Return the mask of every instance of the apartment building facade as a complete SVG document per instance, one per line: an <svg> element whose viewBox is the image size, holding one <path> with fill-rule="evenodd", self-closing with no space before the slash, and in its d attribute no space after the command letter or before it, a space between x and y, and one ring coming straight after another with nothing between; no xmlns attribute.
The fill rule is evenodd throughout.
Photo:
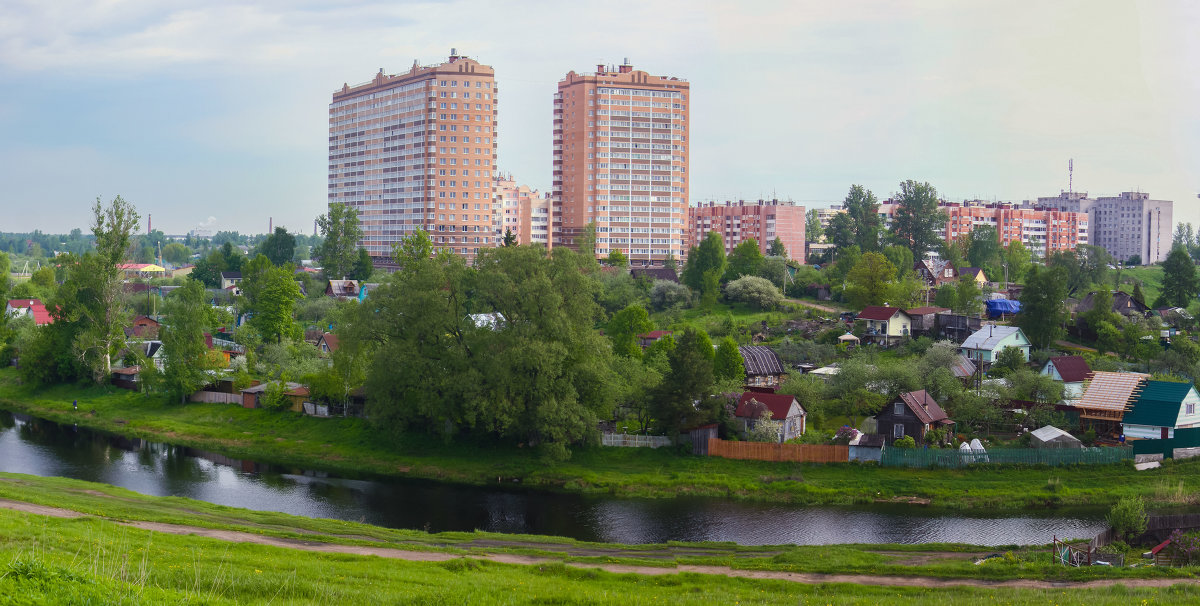
<svg viewBox="0 0 1200 606"><path fill-rule="evenodd" d="M976 201L940 202L939 207L946 215L947 219L942 235L943 239L950 241L966 237L975 226L990 225L996 228L1001 244L1006 246L1013 241L1021 241L1035 257L1044 258L1055 250L1074 250L1076 246L1090 243L1090 231L1089 218L1086 213L1043 209L1028 204ZM885 228L890 229L896 206L895 202L890 200L881 204L879 212Z"/></svg>
<svg viewBox="0 0 1200 606"><path fill-rule="evenodd" d="M595 224L595 254L602 258L614 251L622 251L634 266L661 266L667 258L683 258L688 216L689 116L689 82L675 77L657 76L635 69L627 62L616 68L599 65L594 73L569 72L559 83L553 101L553 182L552 245L577 246L577 240L589 223Z"/></svg>
<svg viewBox="0 0 1200 606"><path fill-rule="evenodd" d="M767 254L769 245L777 237L783 242L788 257L802 263L806 260L805 245L806 213L805 208L788 201L770 200L747 201L740 200L736 202L702 202L688 210L688 248L695 246L713 230L722 236L727 254L746 239L755 238L763 255Z"/></svg>
<svg viewBox="0 0 1200 606"><path fill-rule="evenodd" d="M1087 213L1092 234L1091 243L1106 249L1116 260L1124 262L1136 255L1146 264L1161 262L1169 254L1173 236L1173 201L1150 199L1149 194L1141 192L1123 192L1116 196L1107 196L1088 198L1087 193L1071 192L1062 192L1058 197L1038 197L1037 205L1043 208L1066 209Z"/></svg>
<svg viewBox="0 0 1200 606"><path fill-rule="evenodd" d="M357 211L364 236L361 243L378 266L390 266L392 245L418 229L427 231L438 249L446 249L472 260L480 250L498 244L493 223L497 131L498 95L493 68L452 51L446 62L426 67L415 62L407 72L388 75L381 69L371 81L353 86L347 84L333 94L329 110L328 204L342 203Z"/></svg>
<svg viewBox="0 0 1200 606"><path fill-rule="evenodd" d="M494 208L494 218L495 234L502 243L507 232L511 232L519 245L534 244L549 246L549 234L550 197L542 194L526 185L520 185L509 175L496 178L497 199Z"/></svg>

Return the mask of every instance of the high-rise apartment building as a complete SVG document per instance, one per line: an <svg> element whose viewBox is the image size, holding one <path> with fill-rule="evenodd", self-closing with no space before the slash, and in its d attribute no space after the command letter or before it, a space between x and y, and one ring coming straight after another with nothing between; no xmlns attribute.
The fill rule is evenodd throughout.
<svg viewBox="0 0 1200 606"><path fill-rule="evenodd" d="M1091 244L1105 248L1116 260L1125 261L1136 255L1146 264L1161 262L1169 254L1173 236L1173 201L1152 200L1146 192L1124 192L1117 196L1088 198L1086 193L1062 192L1058 197L1039 197L1037 204L1044 208L1069 209L1087 213L1091 230Z"/></svg>
<svg viewBox="0 0 1200 606"><path fill-rule="evenodd" d="M680 260L685 253L688 192L689 83L679 78L653 75L636 69L627 62L616 69L598 65L595 74L581 74L571 71L560 81L554 99L553 245L576 246L576 240L590 222L595 225L595 253L603 258L613 251L623 251L633 265L661 265L669 256Z"/></svg>
<svg viewBox="0 0 1200 606"><path fill-rule="evenodd" d="M956 240L967 236L976 226L987 225L995 227L1001 244L1006 245L1014 241L1020 241L1035 257L1042 258L1056 250L1074 250L1076 246L1089 243L1091 230L1088 215L1084 213L1044 209L1025 204L973 200L961 202L939 202L939 209L946 214L947 220L941 235L947 241ZM889 200L880 204L879 211L882 223L886 230L890 228L897 204Z"/></svg>
<svg viewBox="0 0 1200 606"><path fill-rule="evenodd" d="M549 224L550 198L525 185L518 185L510 175L498 177L496 183L497 196L494 208L494 226L498 241L502 242L507 232L512 232L518 244L534 244L549 246Z"/></svg>
<svg viewBox="0 0 1200 606"><path fill-rule="evenodd" d="M420 66L415 62L408 72L385 76L382 68L372 81L334 91L329 110L329 164L328 203L343 203L358 212L363 234L362 243L377 265L390 265L392 244L419 229L429 232L435 246L473 259L480 249L497 245L492 223L495 188L497 89L492 68L452 51L448 61L434 66Z"/></svg>
<svg viewBox="0 0 1200 606"><path fill-rule="evenodd" d="M736 202L703 202L689 209L688 234L688 247L696 246L710 232L716 232L722 236L727 254L746 239L755 238L763 255L767 254L770 243L778 237L783 242L788 258L804 263L806 257L805 250L806 208L787 201L770 200L746 201L740 200Z"/></svg>

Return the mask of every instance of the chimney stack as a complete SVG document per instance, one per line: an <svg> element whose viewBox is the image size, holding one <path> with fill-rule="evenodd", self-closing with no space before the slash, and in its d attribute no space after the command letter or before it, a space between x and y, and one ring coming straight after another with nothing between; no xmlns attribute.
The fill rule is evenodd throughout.
<svg viewBox="0 0 1200 606"><path fill-rule="evenodd" d="M619 73L630 73L634 67L630 63L628 58L625 58L623 64L619 68Z"/></svg>

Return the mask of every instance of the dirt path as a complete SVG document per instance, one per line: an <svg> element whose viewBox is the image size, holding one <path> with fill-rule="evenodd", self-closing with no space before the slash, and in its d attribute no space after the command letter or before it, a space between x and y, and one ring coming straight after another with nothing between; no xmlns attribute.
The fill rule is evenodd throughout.
<svg viewBox="0 0 1200 606"><path fill-rule="evenodd" d="M841 313L841 310L809 301L805 300L787 298L786 302L792 303L811 308L828 313L836 315Z"/></svg>
<svg viewBox="0 0 1200 606"><path fill-rule="evenodd" d="M564 562L569 566L586 569L599 569L614 573L660 576L684 572L737 578L779 580L808 584L842 583L879 586L927 587L931 588L963 586L995 588L1055 589L1104 587L1119 584L1129 587L1166 587L1177 584L1198 584L1200 579L1107 579L1083 582L1055 582L1027 579L997 581L906 576L799 573L773 571L743 570L720 566L679 565L674 568L615 564ZM560 563L559 559L507 554L482 554L465 556L457 554L378 547L331 544L259 535L245 532L141 521L122 522L110 521L123 526L176 535L190 535L238 543L248 543L314 552L372 556L420 562L439 562L465 557L506 564L533 565ZM0 499L0 508L59 518L78 518L87 515L71 510Z"/></svg>

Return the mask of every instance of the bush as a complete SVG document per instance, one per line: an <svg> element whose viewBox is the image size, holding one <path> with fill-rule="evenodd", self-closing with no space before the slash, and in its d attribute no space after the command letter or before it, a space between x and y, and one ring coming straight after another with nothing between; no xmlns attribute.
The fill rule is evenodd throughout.
<svg viewBox="0 0 1200 606"><path fill-rule="evenodd" d="M291 399L284 394L287 390L285 381L281 379L280 381L271 382L264 391L260 401L262 408L273 411L283 411L289 409L292 403Z"/></svg>
<svg viewBox="0 0 1200 606"><path fill-rule="evenodd" d="M899 448L907 448L911 449L916 447L916 443L914 438L910 435L908 435L896 440L893 444L894 447Z"/></svg>
<svg viewBox="0 0 1200 606"><path fill-rule="evenodd" d="M666 280L656 280L650 290L650 298L651 304L655 310L663 310L690 306L692 299L691 290L685 285Z"/></svg>
<svg viewBox="0 0 1200 606"><path fill-rule="evenodd" d="M1200 563L1200 533L1186 533L1176 528L1169 537L1170 544L1164 549L1176 565L1187 566Z"/></svg>
<svg viewBox="0 0 1200 606"><path fill-rule="evenodd" d="M1139 497L1121 498L1112 508L1105 518L1108 523L1122 538L1128 540L1145 532L1147 525L1147 519L1143 500Z"/></svg>
<svg viewBox="0 0 1200 606"><path fill-rule="evenodd" d="M756 276L744 276L731 282L726 286L725 293L727 298L733 301L742 302L755 306L761 309L774 309L782 300L783 296L779 289L767 279Z"/></svg>

